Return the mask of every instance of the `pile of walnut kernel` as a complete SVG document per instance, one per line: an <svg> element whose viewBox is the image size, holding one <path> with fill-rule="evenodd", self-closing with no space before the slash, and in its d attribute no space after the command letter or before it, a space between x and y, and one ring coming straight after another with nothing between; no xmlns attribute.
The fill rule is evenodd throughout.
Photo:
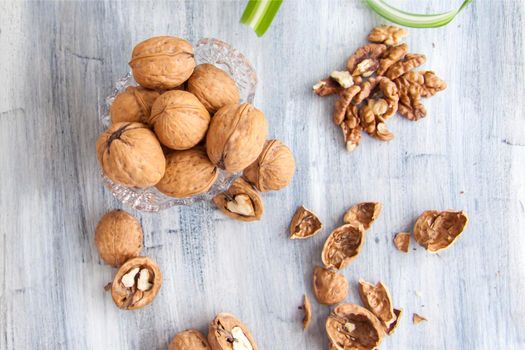
<svg viewBox="0 0 525 350"><path fill-rule="evenodd" d="M333 71L328 78L323 79L313 86L314 91L318 96L338 95L333 116L333 122L341 127L344 137L347 150L351 153L360 143L362 131L381 141L391 141L395 135L387 128L386 121L397 113L410 120L415 121L426 116L426 110L421 101L421 97L429 97L446 88L446 83L442 80L432 71L415 71L414 69L424 64L426 60L425 55L408 53L408 45L399 41L409 33L404 29L385 25L374 28L368 36L369 43L357 49L353 55L348 58L345 71Z"/></svg>

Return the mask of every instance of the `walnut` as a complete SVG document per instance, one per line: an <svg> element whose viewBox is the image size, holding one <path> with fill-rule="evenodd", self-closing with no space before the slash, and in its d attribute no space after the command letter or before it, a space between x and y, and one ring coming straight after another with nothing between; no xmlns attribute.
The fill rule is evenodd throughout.
<svg viewBox="0 0 525 350"><path fill-rule="evenodd" d="M389 46L393 45L397 45L402 38L408 36L408 32L405 29L393 26L382 25L375 28L369 33L368 38L370 42L378 43L382 43Z"/></svg>
<svg viewBox="0 0 525 350"><path fill-rule="evenodd" d="M395 235L394 240L394 244L397 249L405 253L408 253L410 242L410 233L404 232L400 232Z"/></svg>
<svg viewBox="0 0 525 350"><path fill-rule="evenodd" d="M303 328L305 331L308 327L311 321L312 313L311 307L311 303L307 295L305 294L304 293L303 301L303 305L299 308L303 310L304 312L303 324Z"/></svg>
<svg viewBox="0 0 525 350"><path fill-rule="evenodd" d="M321 304L329 305L336 304L342 301L347 297L349 289L349 285L345 276L334 271L320 267L315 267L313 277L313 288L316 299Z"/></svg>
<svg viewBox="0 0 525 350"><path fill-rule="evenodd" d="M364 230L361 225L355 226L352 224L346 224L334 229L325 242L322 252L322 261L326 267L340 269L345 267L356 258L360 251L364 242Z"/></svg>
<svg viewBox="0 0 525 350"><path fill-rule="evenodd" d="M443 90L447 87L446 83L442 80L432 71L409 71L402 76L397 80L404 80L403 82L404 86L415 85L420 87L420 93L422 97L429 97L434 95L438 92Z"/></svg>
<svg viewBox="0 0 525 350"><path fill-rule="evenodd" d="M291 221L290 228L290 239L303 239L311 237L318 233L322 229L323 225L317 216L311 211L303 206L300 206L296 211Z"/></svg>
<svg viewBox="0 0 525 350"><path fill-rule="evenodd" d="M395 318L391 324L386 328L385 329L386 334L389 335L393 334L399 323L399 319L400 319L403 313L403 309L398 309L394 308L393 310L395 317Z"/></svg>
<svg viewBox="0 0 525 350"><path fill-rule="evenodd" d="M348 120L346 120L340 124L345 140L346 149L349 153L350 152L354 151L357 146L359 145L361 138L361 132L362 128L358 125L352 128L351 129L348 125Z"/></svg>
<svg viewBox="0 0 525 350"><path fill-rule="evenodd" d="M169 196L179 198L189 197L206 192L215 182L218 176L218 169L210 162L205 151L201 146L187 150L179 151L174 151L166 156L166 169L165 174L161 180L156 184L156 188L161 192Z"/></svg>
<svg viewBox="0 0 525 350"><path fill-rule="evenodd" d="M361 91L354 98L352 102L355 106L369 98L374 97L381 97L386 102L387 106L386 110L383 111L380 109L375 110L373 114L379 116L382 122L395 114L398 108L399 94L398 89L395 83L387 78L383 77L374 77L361 84Z"/></svg>
<svg viewBox="0 0 525 350"><path fill-rule="evenodd" d="M335 108L333 116L333 120L335 124L340 125L344 121L346 114L347 109L350 105L352 100L360 91L360 86L354 85L340 93L340 98L336 101Z"/></svg>
<svg viewBox="0 0 525 350"><path fill-rule="evenodd" d="M376 72L380 76L384 75L389 68L395 63L399 61L408 51L408 45L405 43L399 45L391 47L387 49L382 57L379 62L379 67Z"/></svg>
<svg viewBox="0 0 525 350"><path fill-rule="evenodd" d="M211 64L200 64L195 69L187 83L187 90L195 95L212 115L219 109L226 105L239 103L240 97L240 92L234 80L224 71Z"/></svg>
<svg viewBox="0 0 525 350"><path fill-rule="evenodd" d="M369 96L373 95L373 92L378 84L379 84L380 78L381 77L372 77L360 85L360 90L358 94L356 94L352 101L352 104L357 106L367 99Z"/></svg>
<svg viewBox="0 0 525 350"><path fill-rule="evenodd" d="M384 122L385 120L383 116L385 115L388 109L388 103L383 99L368 99L366 104L359 112L361 123L365 131L369 134L383 141L389 141L393 139L394 135L389 131Z"/></svg>
<svg viewBox="0 0 525 350"><path fill-rule="evenodd" d="M353 224L351 225L356 226L363 225L364 230L368 230L376 219L380 215L382 207L381 203L375 202L364 202L355 205L348 209L344 215L343 220L345 224Z"/></svg>
<svg viewBox="0 0 525 350"><path fill-rule="evenodd" d="M153 125L156 134L162 144L174 150L183 150L188 149L196 145L205 137L210 121L210 115L199 99L192 94L188 92L180 90L174 90L163 93L154 103L149 121Z"/></svg>
<svg viewBox="0 0 525 350"><path fill-rule="evenodd" d="M339 84L342 88L346 89L354 85L354 82L352 77L348 71L332 71L331 75L330 73L330 78L331 78Z"/></svg>
<svg viewBox="0 0 525 350"><path fill-rule="evenodd" d="M422 54L406 54L404 58L391 65L389 69L386 71L385 76L391 80L394 80L399 77L415 68L420 66L426 62L426 56Z"/></svg>
<svg viewBox="0 0 525 350"><path fill-rule="evenodd" d="M313 87L313 91L318 95L323 97L324 96L328 96L333 94L337 94L341 93L344 89L342 86L333 79L329 77L320 81L316 84Z"/></svg>
<svg viewBox="0 0 525 350"><path fill-rule="evenodd" d="M227 313L219 313L209 326L208 333L208 341L212 350L256 350L258 349L255 341L247 326L234 316Z"/></svg>
<svg viewBox="0 0 525 350"><path fill-rule="evenodd" d="M230 172L237 172L243 170L255 161L263 149L268 131L268 124L263 113L248 103L238 105L229 105L222 108L215 114L210 124L206 140L208 156L213 163L220 168Z"/></svg>
<svg viewBox="0 0 525 350"><path fill-rule="evenodd" d="M114 182L127 186L143 188L155 185L164 176L166 161L160 144L153 132L148 129L146 125L139 123L133 123L123 122L111 125L97 140L96 144L97 152L97 157L102 169L103 173Z"/></svg>
<svg viewBox="0 0 525 350"><path fill-rule="evenodd" d="M138 220L129 214L121 210L114 210L105 214L98 223L95 232L95 243L100 256L104 262L115 267L119 266L129 259L139 255L143 246L143 235L142 228Z"/></svg>
<svg viewBox="0 0 525 350"><path fill-rule="evenodd" d="M326 330L331 343L339 350L370 350L378 348L382 341L385 335L383 328L379 320L368 310L360 306L353 304L340 304L331 312L326 322Z"/></svg>
<svg viewBox="0 0 525 350"><path fill-rule="evenodd" d="M197 330L190 329L178 333L172 340L169 346L168 350L211 350L209 345L205 336Z"/></svg>
<svg viewBox="0 0 525 350"><path fill-rule="evenodd" d="M347 70L354 76L370 76L378 67L379 58L383 55L387 48L384 44L368 44L363 46L356 50L354 54L350 56L347 62Z"/></svg>
<svg viewBox="0 0 525 350"><path fill-rule="evenodd" d="M253 221L260 220L264 211L264 207L262 199L259 193L247 182L242 178L237 178L232 184L228 190L217 195L212 199L215 204L224 214L233 219L243 221Z"/></svg>
<svg viewBox="0 0 525 350"><path fill-rule="evenodd" d="M151 259L147 257L136 257L129 260L120 267L115 276L111 285L112 297L117 307L128 310L139 309L151 303L159 291L162 284L162 275L158 265Z"/></svg>
<svg viewBox="0 0 525 350"><path fill-rule="evenodd" d="M364 306L374 314L382 323L385 329L389 328L391 324L395 321L396 317L393 310L392 302L389 290L382 282L378 282L375 286L361 279L359 281L359 293Z"/></svg>
<svg viewBox="0 0 525 350"><path fill-rule="evenodd" d="M413 317L412 318L413 324L417 325L418 324L422 322L426 322L427 320L426 318L416 313L413 313Z"/></svg>
<svg viewBox="0 0 525 350"><path fill-rule="evenodd" d="M152 105L159 95L157 91L150 90L140 87L128 86L126 90L117 95L111 106L109 111L111 117L112 123L125 122L137 122L146 123L150 115Z"/></svg>
<svg viewBox="0 0 525 350"><path fill-rule="evenodd" d="M133 49L131 60L129 64L132 70L135 80L142 86L151 89L170 90L184 83L192 74L196 64L194 59L193 48L189 42L180 38L167 36L160 36L151 38L140 43Z"/></svg>
<svg viewBox="0 0 525 350"><path fill-rule="evenodd" d="M464 230L468 222L468 218L463 211L456 212L452 211L443 211L429 210L421 214L414 225L414 236L416 241L428 251L434 253L449 248L459 237Z"/></svg>
<svg viewBox="0 0 525 350"><path fill-rule="evenodd" d="M399 97L398 110L399 114L410 120L415 121L426 116L426 110L425 106L421 103L422 87L418 84L413 84L409 81L403 76L394 80L394 81L398 89Z"/></svg>

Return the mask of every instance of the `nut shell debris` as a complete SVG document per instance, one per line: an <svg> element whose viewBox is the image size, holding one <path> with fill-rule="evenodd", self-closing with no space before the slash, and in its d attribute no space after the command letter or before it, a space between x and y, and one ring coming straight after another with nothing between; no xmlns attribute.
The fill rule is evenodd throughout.
<svg viewBox="0 0 525 350"><path fill-rule="evenodd" d="M320 267L315 267L313 277L313 288L316 299L321 304L329 305L336 304L342 301L347 297L349 289L349 284L345 276L334 271Z"/></svg>
<svg viewBox="0 0 525 350"><path fill-rule="evenodd" d="M398 327L400 319L403 314L403 309L395 309L394 307L393 311L395 316L395 318L391 324L387 327L385 329L386 334L389 335L393 334L396 328Z"/></svg>
<svg viewBox="0 0 525 350"><path fill-rule="evenodd" d="M410 244L410 233L404 232L398 232L393 239L395 247L400 251L405 252L403 253L408 253Z"/></svg>
<svg viewBox="0 0 525 350"><path fill-rule="evenodd" d="M344 223L349 224L356 226L362 225L365 230L368 230L381 213L382 207L381 203L375 202L363 202L353 206L345 212L343 219Z"/></svg>
<svg viewBox="0 0 525 350"><path fill-rule="evenodd" d="M322 229L323 225L315 213L301 205L296 211L291 221L290 226L290 239L303 239L311 237L318 233Z"/></svg>
<svg viewBox="0 0 525 350"><path fill-rule="evenodd" d="M413 313L412 321L414 325L421 324L419 323L425 322L428 320L424 317L416 313Z"/></svg>
<svg viewBox="0 0 525 350"><path fill-rule="evenodd" d="M381 282L379 282L375 285L369 283L361 279L359 281L359 293L364 306L374 314L382 323L387 330L396 318L392 304L392 301L390 293L387 287Z"/></svg>
<svg viewBox="0 0 525 350"><path fill-rule="evenodd" d="M247 182L242 178L237 178L232 184L228 190L217 195L213 199L214 204L227 216L233 219L243 221L257 221L262 217L264 210L264 205L260 194Z"/></svg>
<svg viewBox="0 0 525 350"><path fill-rule="evenodd" d="M356 226L352 224L346 224L334 229L325 242L322 252L322 261L327 268L332 268L339 269L343 268L352 262L360 252L364 241L364 230L362 225Z"/></svg>
<svg viewBox="0 0 525 350"><path fill-rule="evenodd" d="M464 230L468 222L468 218L464 211L443 211L429 210L420 215L415 224L413 229L415 240L428 251L433 253L441 251L448 248L457 240Z"/></svg>
<svg viewBox="0 0 525 350"><path fill-rule="evenodd" d="M303 302L303 306L300 308L304 311L303 324L303 328L305 331L308 327L311 321L312 316L311 303L307 295L305 294L304 293Z"/></svg>

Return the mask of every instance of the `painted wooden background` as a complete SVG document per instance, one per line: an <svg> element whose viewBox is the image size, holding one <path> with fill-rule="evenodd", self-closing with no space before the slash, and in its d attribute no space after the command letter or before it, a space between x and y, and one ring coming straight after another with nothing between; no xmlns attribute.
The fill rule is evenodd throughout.
<svg viewBox="0 0 525 350"><path fill-rule="evenodd" d="M235 313L248 324L264 350L327 349L323 322L330 309L314 304L314 321L308 332L302 332L298 308L304 292L311 296L311 272L320 261L320 249L329 231L341 223L343 211L357 201L376 200L384 204L384 212L369 234L360 258L344 271L352 286L348 301L358 302L357 279L382 280L391 288L395 304L407 312L396 333L384 341L384 349L525 349L525 224L524 7L522 0L477 0L448 27L413 31L408 41L413 51L428 54L426 67L434 70L448 82L449 88L426 102L428 117L415 124L397 117L389 123L397 138L386 144L366 137L354 154L345 154L339 131L330 120L332 101L314 96L310 86L334 68L342 68L347 56L362 43L370 27L384 22L358 1L286 1L268 35L258 40L250 30L237 23L246 1L168 1L94 2L0 2L0 331L0 349L164 349L175 332L191 327L203 330L218 311ZM119 311L103 288L115 271L101 263L93 242L94 228L102 213L121 206L100 183L94 143L102 128L98 115L114 81L128 70L127 62L134 43L158 34L179 35L195 42L202 37L218 37L241 49L255 66L260 80L255 104L267 114L272 134L292 147L298 164L294 184L282 191L265 195L266 212L261 222L249 224L229 220L208 204L173 209L156 215L136 213L145 229L145 253L158 261L165 276L163 288L152 306L136 312ZM418 247L405 256L395 250L390 240L397 231L409 229L419 213L427 209L465 209L472 220L466 232L452 249L433 256ZM323 233L307 241L289 241L286 230L295 208L302 203L318 212L326 227ZM429 1L427 6L412 2L412 10L448 10L459 1ZM409 320L414 311L426 316L429 322L414 327Z"/></svg>

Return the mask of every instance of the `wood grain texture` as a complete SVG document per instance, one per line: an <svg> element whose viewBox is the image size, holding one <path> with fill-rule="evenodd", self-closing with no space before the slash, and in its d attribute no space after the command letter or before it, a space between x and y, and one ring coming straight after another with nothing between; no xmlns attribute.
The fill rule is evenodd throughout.
<svg viewBox="0 0 525 350"><path fill-rule="evenodd" d="M451 24L441 29L412 30L408 42L413 51L427 54L427 65L447 81L449 88L426 102L428 117L416 123L395 117L389 124L397 138L386 144L365 137L360 147L351 156L344 151L340 133L330 120L332 101L314 96L310 87L334 68L343 68L347 56L363 42L370 27L383 22L359 1L285 1L272 28L258 40L250 30L238 23L245 1L158 1L0 2L0 252L0 349L164 349L175 332L191 327L205 331L207 323L220 311L233 312L247 323L264 350L327 349L324 321L329 309L313 302L314 319L310 330L302 332L299 307L304 292L312 297L311 276L314 265L320 263L320 251L326 235L341 222L345 209L357 201L376 200L384 204L383 214L368 234L361 256L344 271L352 286L348 301L358 302L357 279L382 280L391 288L395 304L406 312L396 333L384 341L384 349L525 349L525 234L525 205L524 48L523 39L525 6L521 0L476 1ZM128 70L127 62L134 43L159 34L179 35L194 41L207 36L220 38L234 45L254 63L260 80L255 104L268 115L271 135L291 146L297 161L297 172L292 185L282 191L264 195L266 211L263 221L249 224L231 221L208 204L169 210L156 215L137 213L145 232L145 253L160 264L166 280L153 306L134 312L119 311L103 288L115 271L100 261L93 240L95 225L104 212L121 206L101 185L94 143L102 127L98 117L113 82ZM409 230L420 211L447 208L467 210L472 220L466 232L450 250L432 256L418 246L406 256L396 251L391 243L395 232ZM325 231L310 240L288 241L286 229L296 207L301 203L317 212L325 224ZM449 10L449 1L433 1L418 10ZM409 320L414 311L430 320L416 327Z"/></svg>

